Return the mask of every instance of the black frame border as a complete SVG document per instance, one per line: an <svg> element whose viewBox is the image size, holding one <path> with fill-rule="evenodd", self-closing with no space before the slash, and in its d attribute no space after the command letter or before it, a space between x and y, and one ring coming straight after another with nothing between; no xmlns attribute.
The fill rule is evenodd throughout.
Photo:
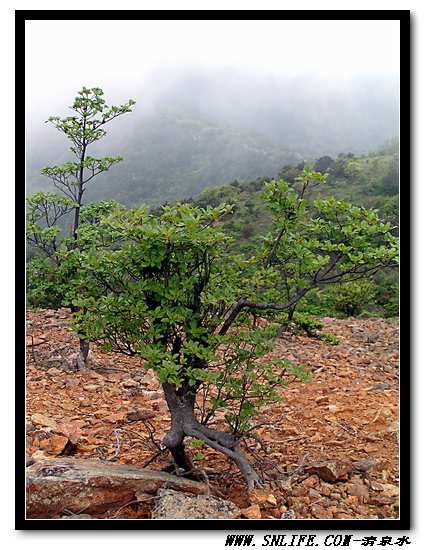
<svg viewBox="0 0 425 550"><path fill-rule="evenodd" d="M411 526L411 438L412 423L410 342L411 338L410 313L410 299L401 300L400 323L400 340L404 347L403 354L404 371L400 381L400 468L403 478L400 488L400 519L319 520L315 519L283 520L139 520L113 519L74 520L70 525L69 520L26 519L25 514L25 393L25 248L25 188L22 184L25 180L25 167L21 151L25 151L25 112L15 109L16 132L15 137L15 231L16 247L15 264L16 290L15 301L17 314L15 320L16 331L15 398L16 431L15 456L15 530L142 530L146 531L169 530L219 530L223 531L240 530L246 532L256 530L272 532L327 531L368 531L409 530ZM400 203L400 218L405 220L404 230L401 234L402 250L405 257L403 271L407 278L411 273L410 269L412 236L411 223L407 222L414 210L410 208L411 198L410 186L411 144L411 27L411 10L63 10L15 10L15 83L16 105L25 104L25 22L33 20L203 20L364 20L400 20L400 173L403 177L403 199Z"/></svg>

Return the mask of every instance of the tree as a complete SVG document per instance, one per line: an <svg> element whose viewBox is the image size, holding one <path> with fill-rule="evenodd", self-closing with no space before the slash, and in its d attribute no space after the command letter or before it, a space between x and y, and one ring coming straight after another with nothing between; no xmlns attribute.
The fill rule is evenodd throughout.
<svg viewBox="0 0 425 550"><path fill-rule="evenodd" d="M300 166L300 164L296 166L292 165L286 165L281 168L279 172L278 177L279 179L284 180L291 184L293 184L293 183L303 169L304 165L302 162Z"/></svg>
<svg viewBox="0 0 425 550"><path fill-rule="evenodd" d="M171 427L164 439L177 467L189 473L194 468L185 451L185 437L193 438L226 455L237 464L250 488L260 485L261 480L243 450L249 438L255 435L254 416L259 407L278 398L277 386L288 383L296 376L305 377L304 371L282 360L265 361L264 355L273 343L283 313L291 309L312 289L338 281L348 281L369 275L397 261L397 241L389 231L389 225L381 223L374 212L332 199L320 200L309 206L305 198L307 189L324 183L325 177L306 168L297 192L282 181L266 184L265 197L274 216L274 229L264 240L263 247L248 260L228 253L229 240L220 229L220 220L230 212L231 206L200 208L186 204L166 206L160 215L154 215L146 209L120 211L101 219L96 229L100 239L105 232L116 244L103 250L95 244L77 258L79 279L73 302L80 309L75 316L75 329L89 340L96 340L105 350L140 356L145 368L154 370L159 378L171 416ZM225 409L226 431L212 424L218 409ZM254 321L259 314L269 320L266 327L258 327Z"/></svg>
<svg viewBox="0 0 425 550"><path fill-rule="evenodd" d="M326 176L305 167L302 176L297 179L296 186L291 188L283 181L267 183L265 195L271 209L273 220L273 230L265 239L265 247L259 251L259 261L263 261L265 267L271 269L269 276L275 281L272 289L267 291L268 302L280 302L283 295L292 306L285 312L284 320L291 320L296 307L306 294L314 288L321 288L326 285L350 282L376 274L384 267L395 266L397 262L397 240L392 234L392 225L381 222L376 211L353 205L345 201L338 201L332 197L309 202L306 198L308 191L326 182ZM260 281L258 290L265 286Z"/></svg>
<svg viewBox="0 0 425 550"><path fill-rule="evenodd" d="M374 299L376 290L376 286L371 281L365 280L361 280L359 281L353 281L339 285L333 285L327 295L327 298L336 312L342 313L347 317L359 315L365 307L367 307Z"/></svg>
<svg viewBox="0 0 425 550"><path fill-rule="evenodd" d="M314 165L314 170L318 172L323 172L328 171L331 167L333 163L333 159L329 156L325 155L317 159Z"/></svg>
<svg viewBox="0 0 425 550"><path fill-rule="evenodd" d="M50 123L71 141L71 149L74 159L63 164L43 168L42 172L62 194L38 193L28 199L27 239L36 255L32 258L28 270L28 296L34 305L42 306L47 304L57 307L63 305L63 299L72 277L72 269L61 270L58 246L79 249L78 232L81 221L81 213L83 206L83 197L88 185L94 178L122 160L120 156L96 158L88 155L89 146L103 138L106 134L105 126L114 119L131 111L135 101L131 99L119 106L108 106L103 98L103 90L97 87L91 88L84 87L75 98L71 108L73 114L65 117L51 116L46 122ZM84 366L90 346L88 342L80 337L80 364ZM60 225L69 213L72 219L69 235L64 234Z"/></svg>
<svg viewBox="0 0 425 550"><path fill-rule="evenodd" d="M99 223L101 217L123 206L113 200L87 204L81 207L80 224L77 233L77 242L70 236L65 236L59 220L74 210L75 203L66 197L47 192L38 192L27 199L27 223L26 228L28 248L30 257L27 267L27 300L31 306L46 308L73 307L69 295L69 291L73 284L73 279L75 272L75 260L71 261L67 251L74 249L77 255L86 248L91 246L91 238L96 234L98 247L99 236L93 227ZM108 239L104 234L103 245L107 246Z"/></svg>
<svg viewBox="0 0 425 550"><path fill-rule="evenodd" d="M391 162L388 168L386 173L375 186L376 191L381 194L385 196L397 196L399 192L399 181L398 158L394 157L394 162Z"/></svg>
<svg viewBox="0 0 425 550"><path fill-rule="evenodd" d="M75 161L43 168L41 173L52 180L54 186L60 190L64 195L75 203L72 230L72 238L77 241L77 232L80 222L80 213L83 196L90 181L101 173L108 171L111 166L123 160L121 156L97 158L88 155L88 148L94 143L102 139L106 134L104 126L119 116L132 111L131 107L136 102L131 99L119 106L107 106L103 97L103 92L101 88L89 88L83 87L75 99L71 108L74 114L66 117L52 116L46 122L50 123L70 140L72 144L70 149L75 157Z"/></svg>

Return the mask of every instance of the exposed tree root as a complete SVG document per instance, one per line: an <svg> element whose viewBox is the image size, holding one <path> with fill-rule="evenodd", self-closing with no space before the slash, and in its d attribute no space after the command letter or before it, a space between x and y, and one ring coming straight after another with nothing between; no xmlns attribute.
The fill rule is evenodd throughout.
<svg viewBox="0 0 425 550"><path fill-rule="evenodd" d="M216 450L221 452L233 460L244 476L248 486L248 489L251 490L262 486L261 480L251 464L244 454L240 451L238 443L233 443L231 448L224 446L217 441L223 437L221 436L231 436L231 434L227 434L220 432L214 432L218 436L216 439L212 439L205 434L203 430L197 429L196 428L191 430L187 435L200 439L208 445Z"/></svg>
<svg viewBox="0 0 425 550"><path fill-rule="evenodd" d="M194 413L194 396L186 395L179 396L171 384L163 384L165 396L171 414L172 422L171 428L162 441L170 452L177 467L189 472L194 470L192 462L185 452L184 441L185 437L193 437L201 440L212 448L222 453L233 460L243 474L249 490L262 486L261 480L249 461L240 449L238 439L232 434L214 430L203 425L196 420Z"/></svg>

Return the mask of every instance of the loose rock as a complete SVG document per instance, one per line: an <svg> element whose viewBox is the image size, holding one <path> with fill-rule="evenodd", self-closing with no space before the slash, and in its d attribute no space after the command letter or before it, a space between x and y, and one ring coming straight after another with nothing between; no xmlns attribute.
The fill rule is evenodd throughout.
<svg viewBox="0 0 425 550"><path fill-rule="evenodd" d="M56 421L44 415L39 413L36 413L31 416L31 420L34 425L39 426L46 427L50 427L54 429L58 426L57 425Z"/></svg>
<svg viewBox="0 0 425 550"><path fill-rule="evenodd" d="M27 434L35 430L35 428L33 424L31 422L27 421L26 422L26 432Z"/></svg>
<svg viewBox="0 0 425 550"><path fill-rule="evenodd" d="M47 453L52 455L57 456L64 452L69 442L68 438L64 436L53 434L49 434L49 436L43 439L41 439L39 443L40 449Z"/></svg>
<svg viewBox="0 0 425 550"><path fill-rule="evenodd" d="M95 384L86 384L82 386L84 390L92 392L98 390L100 386Z"/></svg>
<svg viewBox="0 0 425 550"><path fill-rule="evenodd" d="M125 388L139 387L140 384L136 381L133 379L127 379L122 381L122 386Z"/></svg>
<svg viewBox="0 0 425 550"><path fill-rule="evenodd" d="M361 484L349 484L347 487L347 494L350 495L358 497L364 502L368 502L369 498L369 492L366 486Z"/></svg>
<svg viewBox="0 0 425 550"><path fill-rule="evenodd" d="M128 412L127 416L127 420L131 421L135 421L148 420L156 417L157 415L152 411L151 411L144 409L139 408Z"/></svg>
<svg viewBox="0 0 425 550"><path fill-rule="evenodd" d="M247 508L241 510L241 514L243 518L250 519L261 519L262 517L260 508L258 504L254 504Z"/></svg>
<svg viewBox="0 0 425 550"><path fill-rule="evenodd" d="M47 374L51 375L52 376L58 376L63 374L63 371L59 370L58 368L52 367L46 370Z"/></svg>
<svg viewBox="0 0 425 550"><path fill-rule="evenodd" d="M158 497L152 513L152 518L159 519L199 519L203 518L210 519L232 519L240 517L240 510L236 505L229 501L216 497L204 495L190 495L167 489L161 489L158 493Z"/></svg>
<svg viewBox="0 0 425 550"><path fill-rule="evenodd" d="M353 469L351 463L342 461L324 461L316 464L312 464L305 468L305 471L309 473L316 473L319 477L325 481L330 482L335 482L341 480L346 480Z"/></svg>

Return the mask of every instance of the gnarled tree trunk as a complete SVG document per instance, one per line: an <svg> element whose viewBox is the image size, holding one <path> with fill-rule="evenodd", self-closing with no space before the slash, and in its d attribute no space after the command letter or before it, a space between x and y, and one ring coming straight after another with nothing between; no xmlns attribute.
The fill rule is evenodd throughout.
<svg viewBox="0 0 425 550"><path fill-rule="evenodd" d="M244 476L249 489L261 486L261 481L250 462L239 448L239 440L233 435L229 433L216 431L199 423L194 414L194 409L197 387L185 383L178 389L172 384L165 382L162 386L171 416L171 428L164 438L163 442L173 456L176 466L187 472L193 470L193 464L185 452L184 441L185 437L193 437L203 441L212 448L223 453L234 461Z"/></svg>

